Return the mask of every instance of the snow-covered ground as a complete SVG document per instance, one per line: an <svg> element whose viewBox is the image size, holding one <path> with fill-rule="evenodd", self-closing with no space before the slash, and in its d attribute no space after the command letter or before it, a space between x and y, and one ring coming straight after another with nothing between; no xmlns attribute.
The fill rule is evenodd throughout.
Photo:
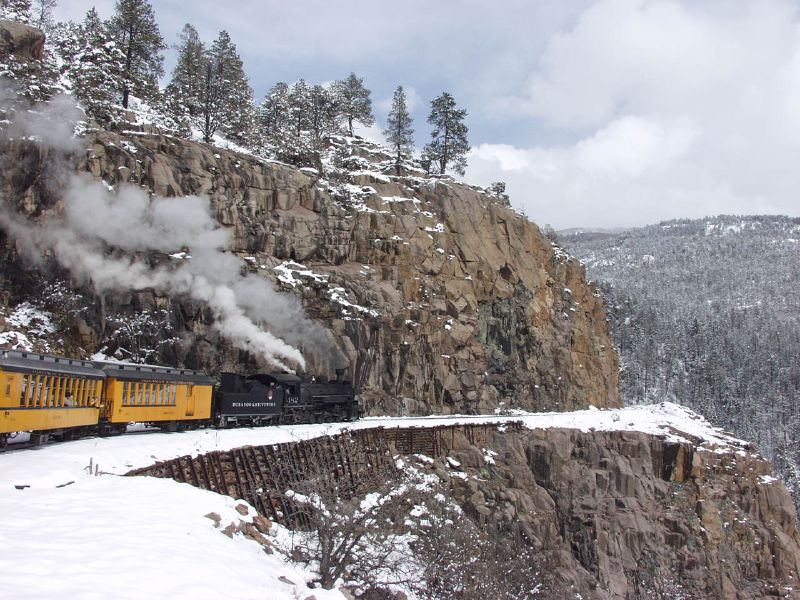
<svg viewBox="0 0 800 600"><path fill-rule="evenodd" d="M693 440L713 451L743 452L745 444L713 427L701 417L673 403L608 410L588 410L569 413L521 413L510 416L395 418L370 418L348 424L290 426L229 430L206 430L173 434L136 430L122 437L89 439L55 444L37 449L23 449L0 453L0 598L168 598L304 599L312 595L318 600L340 600L345 597L338 591L311 590L304 584L315 575L283 559L279 551L268 556L257 542L235 535L227 538L205 514L219 513L222 525L252 518L234 510L242 502L169 480L118 477L130 470L170 458L249 445L273 444L337 433L348 428L431 426L461 423L503 423L518 421L530 428L561 428L641 431L678 440ZM275 526L279 536L286 532Z"/></svg>

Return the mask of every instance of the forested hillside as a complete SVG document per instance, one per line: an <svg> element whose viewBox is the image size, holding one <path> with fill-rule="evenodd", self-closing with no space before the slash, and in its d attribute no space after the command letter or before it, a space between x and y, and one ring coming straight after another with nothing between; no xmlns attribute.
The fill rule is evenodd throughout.
<svg viewBox="0 0 800 600"><path fill-rule="evenodd" d="M562 243L586 265L590 277L598 281L606 300L614 338L621 356L621 392L626 403L648 403L673 400L696 409L717 424L755 442L772 461L792 492L797 504L800 499L800 424L799 419L800 387L800 219L776 216L723 216L701 220L677 220L619 233L572 232L562 235Z"/></svg>

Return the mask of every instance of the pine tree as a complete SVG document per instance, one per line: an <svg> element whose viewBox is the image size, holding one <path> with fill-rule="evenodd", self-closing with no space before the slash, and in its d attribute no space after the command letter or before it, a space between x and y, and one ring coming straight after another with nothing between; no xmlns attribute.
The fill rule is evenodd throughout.
<svg viewBox="0 0 800 600"><path fill-rule="evenodd" d="M197 125L203 111L205 83L205 78L207 74L207 63L209 59L205 46L200 39L197 31L192 25L187 23L179 36L180 42L177 47L178 53L178 59L173 71L172 78L165 90L165 101L167 112L179 125L182 134L188 136L192 125Z"/></svg>
<svg viewBox="0 0 800 600"><path fill-rule="evenodd" d="M332 93L338 109L338 115L346 121L349 135L353 136L353 122L357 121L368 127L375 123L370 95L370 91L364 86L362 78L357 77L355 73L351 73L347 79L335 81L332 87Z"/></svg>
<svg viewBox="0 0 800 600"><path fill-rule="evenodd" d="M209 52L213 80L213 84L217 89L214 95L216 101L217 119L219 129L227 139L246 146L250 141L255 115L253 93L244 70L243 63L227 31L222 31L214 42Z"/></svg>
<svg viewBox="0 0 800 600"><path fill-rule="evenodd" d="M123 108L128 108L131 93L145 100L152 100L158 97L158 78L164 75L162 51L167 48L156 24L152 7L147 0L117 0L115 14L108 24L109 30L125 56L122 85L120 91Z"/></svg>
<svg viewBox="0 0 800 600"><path fill-rule="evenodd" d="M57 27L54 33L58 50L62 58L62 71L70 82L73 93L89 115L102 124L107 124L115 119L114 107L118 99L118 91L122 83L123 67L125 56L113 40L107 27L100 18L96 10L93 8L88 11L84 20L80 25L69 24Z"/></svg>
<svg viewBox="0 0 800 600"><path fill-rule="evenodd" d="M33 4L31 11L31 25L46 32L51 31L54 26L54 23L52 15L53 10L57 4L56 0L37 0Z"/></svg>
<svg viewBox="0 0 800 600"><path fill-rule="evenodd" d="M393 95L392 106L387 118L387 127L384 132L388 142L396 152L396 167L399 169L402 153L410 150L413 145L413 136L412 119L407 107L406 100L406 96L402 86L398 86Z"/></svg>
<svg viewBox="0 0 800 600"><path fill-rule="evenodd" d="M466 155L470 149L467 139L468 130L464 122L467 112L463 109L457 109L453 98L449 93L445 92L431 102L431 110L427 122L433 126L432 141L426 145L423 151L423 164L438 166L439 174L445 174L447 168L451 168L457 173L463 175L467 164Z"/></svg>
<svg viewBox="0 0 800 600"><path fill-rule="evenodd" d="M178 61L174 70L172 79L166 90L168 112L179 124L185 135L193 126L200 130L205 142L209 143L218 132L229 140L241 144L249 144L255 137L252 131L255 120L255 111L252 94L242 62L228 33L222 30L210 48L206 49L195 28L188 23L183 29L180 38Z"/></svg>
<svg viewBox="0 0 800 600"><path fill-rule="evenodd" d="M240 144L248 144L251 129L254 121L254 110L251 89L244 71L242 62L227 31L222 31L209 49L202 64L202 74L200 94L200 113L193 120L202 132L204 141L210 142L216 133L220 132L228 139Z"/></svg>
<svg viewBox="0 0 800 600"><path fill-rule="evenodd" d="M289 86L283 82L278 82L266 94L264 100L257 110L257 128L259 136L258 144L265 153L268 147L280 147L285 145L288 139L292 135L291 112L289 97Z"/></svg>
<svg viewBox="0 0 800 600"><path fill-rule="evenodd" d="M337 106L332 95L327 89L320 85L314 85L310 91L310 109L309 118L314 150L318 150L323 136L334 131L336 127Z"/></svg>
<svg viewBox="0 0 800 600"><path fill-rule="evenodd" d="M14 21L30 25L32 24L32 4L31 0L0 0L0 19Z"/></svg>
<svg viewBox="0 0 800 600"><path fill-rule="evenodd" d="M311 128L310 116L312 108L311 93L304 79L300 79L298 82L291 86L288 96L290 110L292 129L296 138L300 138L303 131L309 131Z"/></svg>

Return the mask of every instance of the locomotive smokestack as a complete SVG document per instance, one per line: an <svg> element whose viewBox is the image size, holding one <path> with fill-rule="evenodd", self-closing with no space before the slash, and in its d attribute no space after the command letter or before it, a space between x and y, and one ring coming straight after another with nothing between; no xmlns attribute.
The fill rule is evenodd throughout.
<svg viewBox="0 0 800 600"><path fill-rule="evenodd" d="M344 380L346 369L344 368L337 368L336 370L335 368L336 378L336 382L341 384Z"/></svg>

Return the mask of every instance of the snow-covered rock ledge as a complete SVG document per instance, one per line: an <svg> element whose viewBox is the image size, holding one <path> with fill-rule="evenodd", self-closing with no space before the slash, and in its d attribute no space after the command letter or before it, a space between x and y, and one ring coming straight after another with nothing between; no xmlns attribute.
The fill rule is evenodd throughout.
<svg viewBox="0 0 800 600"><path fill-rule="evenodd" d="M181 456L191 456L249 445L264 445L284 443L326 435L334 435L346 429L409 427L433 427L462 424L499 424L518 422L530 430L557 428L585 431L626 431L646 433L664 438L668 441L690 443L698 449L725 453L756 454L751 445L714 427L701 416L678 404L663 403L605 410L593 409L560 413L531 413L516 411L510 415L402 417L373 417L350 423L311 425L301 425L223 430L212 429L172 434L130 426L128 435L106 438L95 438L47 446L40 449L13 451L0 454L0 491L6 483L42 484L48 485L88 476L85 469L91 463L105 473L122 475L131 470Z"/></svg>

